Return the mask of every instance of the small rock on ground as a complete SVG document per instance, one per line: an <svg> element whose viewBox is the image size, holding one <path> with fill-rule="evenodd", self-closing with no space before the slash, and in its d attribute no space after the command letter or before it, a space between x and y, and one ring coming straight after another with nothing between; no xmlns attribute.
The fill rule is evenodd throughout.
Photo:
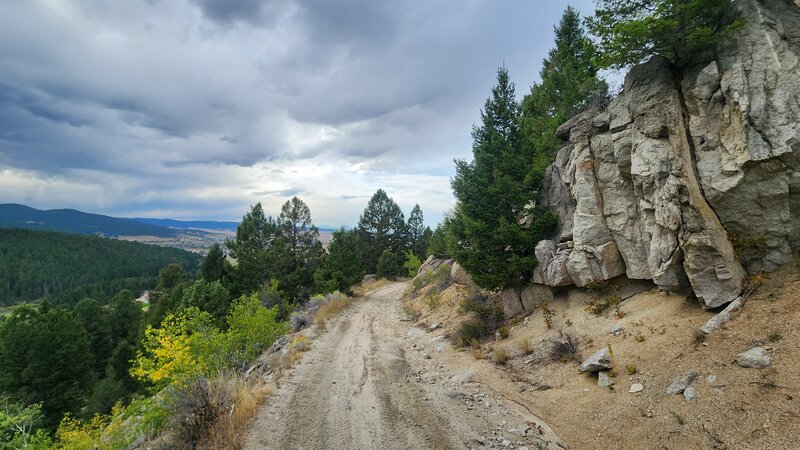
<svg viewBox="0 0 800 450"><path fill-rule="evenodd" d="M737 363L742 367L762 369L768 367L771 363L771 359L763 347L755 347L739 354L736 359Z"/></svg>
<svg viewBox="0 0 800 450"><path fill-rule="evenodd" d="M587 359L580 365L579 370L581 372L595 372L611 368L611 356L607 348L603 348L595 353Z"/></svg>
<svg viewBox="0 0 800 450"><path fill-rule="evenodd" d="M609 376L609 372L607 371L599 371L598 374L598 386L603 387L609 387L615 384L615 383Z"/></svg>
<svg viewBox="0 0 800 450"><path fill-rule="evenodd" d="M450 379L451 384L458 385L472 381L474 375L474 371L465 371L454 376Z"/></svg>
<svg viewBox="0 0 800 450"><path fill-rule="evenodd" d="M675 380L667 387L666 392L667 395L675 395L683 393L688 386L698 377L698 373L693 371Z"/></svg>
<svg viewBox="0 0 800 450"><path fill-rule="evenodd" d="M631 393L637 393L643 391L644 387L642 384L638 383L633 383L635 384L632 384L628 392Z"/></svg>
<svg viewBox="0 0 800 450"><path fill-rule="evenodd" d="M686 401L691 401L697 396L693 387L687 387L683 392L683 396Z"/></svg>

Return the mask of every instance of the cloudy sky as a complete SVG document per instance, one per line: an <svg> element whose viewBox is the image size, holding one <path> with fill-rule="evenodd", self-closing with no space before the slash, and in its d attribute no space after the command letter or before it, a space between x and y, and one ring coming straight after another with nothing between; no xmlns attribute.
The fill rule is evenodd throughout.
<svg viewBox="0 0 800 450"><path fill-rule="evenodd" d="M471 157L470 131L493 84L497 66L507 65L521 97L537 79L541 63L553 41L552 30L568 2L549 0L390 0L1 0L0 5L0 203L15 202L41 208L73 208L112 215L197 219L238 220L251 204L260 201L269 213L277 214L282 203L295 194L307 202L317 225L354 225L372 193L383 187L407 213L418 202L431 226L454 202L448 182L454 171L453 159ZM591 0L569 2L586 14L592 12Z"/></svg>

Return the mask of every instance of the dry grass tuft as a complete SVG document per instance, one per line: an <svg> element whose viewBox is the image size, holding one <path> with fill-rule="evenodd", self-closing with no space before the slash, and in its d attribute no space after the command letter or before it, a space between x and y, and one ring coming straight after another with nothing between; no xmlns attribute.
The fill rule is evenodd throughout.
<svg viewBox="0 0 800 450"><path fill-rule="evenodd" d="M526 337L522 338L518 341L518 346L520 350L523 354L528 355L532 353L533 351L533 345L529 338Z"/></svg>
<svg viewBox="0 0 800 450"><path fill-rule="evenodd" d="M221 373L213 378L200 377L194 382L174 392L171 404L172 413L171 426L178 440L175 444L179 447L203 449L240 449L244 447L246 432L252 419L256 414L264 400L272 391L270 387L260 382L249 382L233 374Z"/></svg>
<svg viewBox="0 0 800 450"><path fill-rule="evenodd" d="M510 356L506 348L502 347L496 347L493 351L493 359L496 363L501 365L505 365L510 358Z"/></svg>
<svg viewBox="0 0 800 450"><path fill-rule="evenodd" d="M334 317L352 302L352 298L342 295L333 298L320 306L315 315L314 320L318 327L323 328L326 322L326 321Z"/></svg>
<svg viewBox="0 0 800 450"><path fill-rule="evenodd" d="M250 425L250 421L256 414L266 398L272 394L272 388L264 384L253 384L237 381L234 388L235 401L229 413L221 416L210 430L207 441L202 445L197 446L201 449L218 450L227 449L240 449L244 447L248 429Z"/></svg>

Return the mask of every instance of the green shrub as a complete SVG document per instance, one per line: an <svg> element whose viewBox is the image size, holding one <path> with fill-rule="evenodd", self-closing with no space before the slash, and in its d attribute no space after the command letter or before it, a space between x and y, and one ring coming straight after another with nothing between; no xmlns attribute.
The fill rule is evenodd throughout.
<svg viewBox="0 0 800 450"><path fill-rule="evenodd" d="M461 323L455 332L453 339L454 345L461 347L472 346L473 341L477 341L486 334L487 328L484 323L477 319L470 319Z"/></svg>
<svg viewBox="0 0 800 450"><path fill-rule="evenodd" d="M407 271L408 277L415 277L422 263L422 262L414 253L410 251L405 251L405 261L403 266Z"/></svg>
<svg viewBox="0 0 800 450"><path fill-rule="evenodd" d="M498 333L501 339L506 339L508 338L510 334L509 330L507 326L502 326L498 329Z"/></svg>
<svg viewBox="0 0 800 450"><path fill-rule="evenodd" d="M393 280L404 273L403 268L404 260L403 255L395 253L388 249L385 249L379 257L377 261L377 276Z"/></svg>

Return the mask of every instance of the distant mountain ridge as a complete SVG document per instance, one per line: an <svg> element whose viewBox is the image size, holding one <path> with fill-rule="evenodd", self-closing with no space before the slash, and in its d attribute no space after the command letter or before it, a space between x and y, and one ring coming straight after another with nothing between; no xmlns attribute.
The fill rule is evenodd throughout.
<svg viewBox="0 0 800 450"><path fill-rule="evenodd" d="M172 228L145 223L130 219L117 218L103 215L87 213L71 209L40 210L19 204L0 204L0 227L58 231L72 233L111 236L153 236L167 238L175 237L180 234L179 230Z"/></svg>
<svg viewBox="0 0 800 450"><path fill-rule="evenodd" d="M239 222L227 221L211 221L197 220L193 221L151 218L120 218L98 214L88 213L72 209L63 209L41 210L24 205L9 203L0 205L0 228L17 228L55 231L72 233L100 235L112 237L127 236L153 236L161 238L175 238L188 232L197 235L207 235L202 230L231 232L237 229ZM324 233L331 233L339 228L324 225L317 228Z"/></svg>

